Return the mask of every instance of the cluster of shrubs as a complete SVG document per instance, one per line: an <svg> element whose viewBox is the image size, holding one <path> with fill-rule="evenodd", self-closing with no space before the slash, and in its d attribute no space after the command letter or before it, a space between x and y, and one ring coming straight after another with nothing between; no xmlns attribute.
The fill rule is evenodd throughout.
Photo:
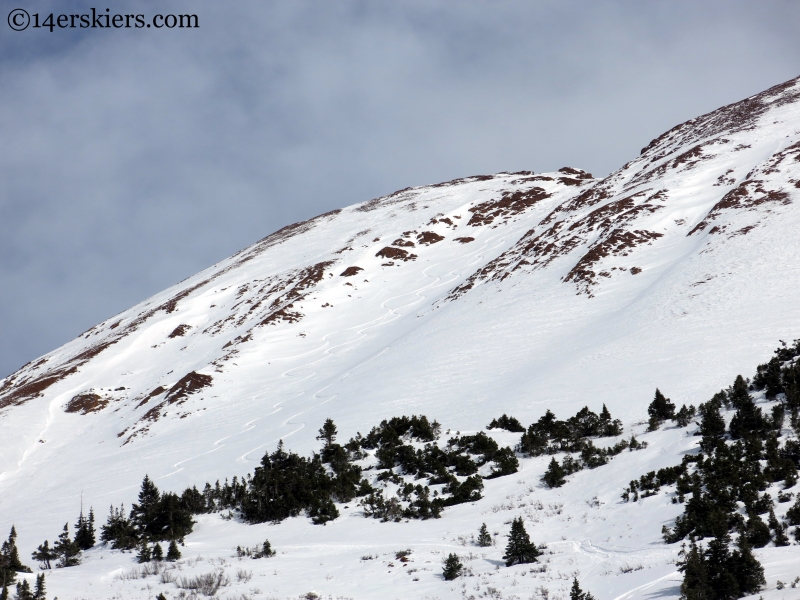
<svg viewBox="0 0 800 600"><path fill-rule="evenodd" d="M374 451L377 462L376 482L389 481L398 485L398 494L386 499L382 490L371 489L361 502L365 515L386 521L413 518L423 519L439 517L444 507L480 500L484 479L490 479L518 472L518 459L510 447L499 447L497 442L484 433L451 437L441 448L437 442L442 427L435 421L431 423L425 416L406 416L383 421L365 436L357 435L345 447L356 456L363 457L366 451ZM415 481L427 479L427 485L408 483L404 477L413 477ZM431 492L429 486L441 484L443 489ZM482 475L478 472L486 465L489 472Z"/></svg>
<svg viewBox="0 0 800 600"><path fill-rule="evenodd" d="M690 538L689 547L683 545L679 567L684 574L682 597L717 600L740 597L757 592L764 584L763 568L753 555L751 549L763 547L772 542L776 547L789 545L788 528L800 524L800 497L787 512L783 521L776 516L774 501L766 489L779 482L784 490L778 492L778 502L789 502L794 495L786 490L796 486L800 464L800 442L796 439L782 439L787 412L792 426L799 434L800 388L800 340L794 346L778 348L770 362L759 366L751 385L740 374L732 385L697 407L684 407L676 413L673 404L658 391L649 409L651 430L670 418L683 428L697 415L700 453L685 456L680 464L644 475L629 484L621 497L626 501L654 495L664 486L675 486L674 503L684 503L684 509L672 528L664 527L662 531L665 542L674 543ZM767 413L754 402L750 391L763 391L769 400L779 400ZM735 411L727 426L722 411ZM800 542L800 528L796 527L793 535ZM732 534L738 534L733 550ZM697 540L710 539L705 546Z"/></svg>
<svg viewBox="0 0 800 600"><path fill-rule="evenodd" d="M254 559L267 558L274 556L277 553L272 549L271 544L267 539L262 544L252 547L247 547L237 546L236 551L237 557L242 558L246 557Z"/></svg>
<svg viewBox="0 0 800 600"><path fill-rule="evenodd" d="M646 442L640 442L633 436L628 440L623 440L610 447L600 449L594 445L591 438L618 436L623 433L621 421L613 418L604 404L599 415L585 407L580 410L573 416L564 421L560 420L549 410L536 422L530 425L526 430L516 418L504 415L490 423L487 429L501 428L510 431L523 433L516 449L518 453L529 456L553 455L559 453L574 453L578 456L566 455L560 464L554 456L541 480L550 488L559 487L565 483L565 477L584 468L592 469L607 464L609 460L626 449L634 450L646 447Z"/></svg>
<svg viewBox="0 0 800 600"><path fill-rule="evenodd" d="M600 416L585 407L565 421L557 420L554 414L549 410L535 423L529 426L523 435L517 448L519 452L529 456L539 456L545 454L555 454L561 452L581 452L586 446L591 444L588 438L619 436L623 431L621 421L612 418L607 408L604 404Z"/></svg>
<svg viewBox="0 0 800 600"><path fill-rule="evenodd" d="M388 520L437 518L445 507L480 499L484 480L517 472L518 461L512 448L502 448L485 433L452 437L441 448L437 442L442 430L437 422L417 415L397 417L383 421L365 436L358 434L343 445L337 443L337 428L331 419L326 420L317 438L323 442L320 452L304 457L287 450L281 441L274 452L266 453L252 475L205 485L204 489L188 488L180 495L172 493L161 494L146 476L138 502L127 516L123 507L111 509L107 524L102 529L101 539L115 548L134 549L148 542L180 540L192 530L192 515L228 510L235 511L247 523L277 522L305 513L317 524L323 524L340 516L336 503L348 503L359 497L366 516ZM369 482L357 462L372 454L376 460L373 482ZM388 498L373 485L391 481L398 485L397 494ZM430 491L430 485L444 484L441 490ZM478 471L485 466L488 471L482 476ZM415 483L406 482L406 477L413 477Z"/></svg>

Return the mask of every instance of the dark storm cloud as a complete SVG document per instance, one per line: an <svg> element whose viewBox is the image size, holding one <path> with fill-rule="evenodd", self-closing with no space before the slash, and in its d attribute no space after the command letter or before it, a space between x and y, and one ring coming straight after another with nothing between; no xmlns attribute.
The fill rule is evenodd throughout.
<svg viewBox="0 0 800 600"><path fill-rule="evenodd" d="M604 175L633 157L648 141L672 125L798 75L800 10L794 2L431 2L116 2L107 4L117 13L197 13L200 30L90 30L2 32L0 36L0 377L71 338L92 325L240 249L285 224L406 187L480 173L524 169L544 171L571 164ZM30 13L66 12L66 3L24 2ZM70 3L71 13L106 4Z"/></svg>

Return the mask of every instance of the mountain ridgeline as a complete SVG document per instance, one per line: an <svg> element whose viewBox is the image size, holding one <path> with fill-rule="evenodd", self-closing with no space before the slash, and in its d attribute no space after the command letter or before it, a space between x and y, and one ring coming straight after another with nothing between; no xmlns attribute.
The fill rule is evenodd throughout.
<svg viewBox="0 0 800 600"><path fill-rule="evenodd" d="M479 175L412 187L290 225L98 325L0 381L0 527L13 533L0 553L2 586L21 585L18 595L44 594L44 581L23 570L29 555L46 574L49 593L60 597L137 598L140 578L163 595L226 592L229 597L258 597L253 588L296 599L300 578L319 594L345 598L434 597L621 598L645 594L711 600L761 593L768 600L800 584L795 568L798 543L798 343L782 344L769 359L775 340L800 332L800 77L671 128L616 171L600 178L572 166L544 174L530 170ZM276 567L247 575L248 561L269 559ZM761 362L751 379L736 377Z"/></svg>

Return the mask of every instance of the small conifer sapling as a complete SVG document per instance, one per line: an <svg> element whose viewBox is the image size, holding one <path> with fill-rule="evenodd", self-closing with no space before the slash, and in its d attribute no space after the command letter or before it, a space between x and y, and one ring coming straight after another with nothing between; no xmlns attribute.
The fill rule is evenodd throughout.
<svg viewBox="0 0 800 600"><path fill-rule="evenodd" d="M549 487L552 488L563 486L565 482L564 475L564 470L554 457L552 458L547 470L541 480Z"/></svg>
<svg viewBox="0 0 800 600"><path fill-rule="evenodd" d="M480 527L477 539L477 545L480 547L488 547L492 545L492 539L488 531L487 527L484 522Z"/></svg>
<svg viewBox="0 0 800 600"><path fill-rule="evenodd" d="M181 554L179 549L175 540L172 540L169 545L166 557L166 561L176 561L181 558Z"/></svg>
<svg viewBox="0 0 800 600"><path fill-rule="evenodd" d="M146 563L151 561L152 557L151 551L148 544L146 539L143 539L140 543L139 550L137 556L137 561L140 563Z"/></svg>
<svg viewBox="0 0 800 600"><path fill-rule="evenodd" d="M152 555L151 553L152 560L158 561L162 561L164 557L163 550L160 544L156 543L152 550Z"/></svg>
<svg viewBox="0 0 800 600"><path fill-rule="evenodd" d="M444 562L443 569L443 576L446 581L450 581L455 579L461 575L463 571L463 565L457 555L453 553L450 553Z"/></svg>

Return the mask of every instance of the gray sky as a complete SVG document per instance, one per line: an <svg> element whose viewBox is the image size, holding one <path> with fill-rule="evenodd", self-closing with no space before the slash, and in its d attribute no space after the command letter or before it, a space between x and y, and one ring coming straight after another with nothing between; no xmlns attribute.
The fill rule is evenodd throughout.
<svg viewBox="0 0 800 600"><path fill-rule="evenodd" d="M569 164L604 176L638 154L641 147L671 126L800 74L800 5L794 1L518 1L257 1L63 2L3 0L0 27L0 378L91 326L248 245L285 224L403 188L475 174L524 169L547 172ZM197 13L200 29L71 29L11 31L5 18L17 5L44 15L111 9L113 13Z"/></svg>

